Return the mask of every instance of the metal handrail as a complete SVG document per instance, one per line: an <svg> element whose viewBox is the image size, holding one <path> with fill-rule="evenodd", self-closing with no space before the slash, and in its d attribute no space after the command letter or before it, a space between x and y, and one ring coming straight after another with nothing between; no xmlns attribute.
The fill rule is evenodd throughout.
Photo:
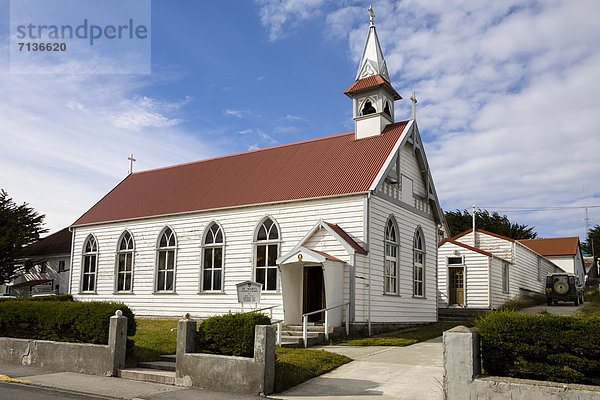
<svg viewBox="0 0 600 400"><path fill-rule="evenodd" d="M269 315L270 318L272 318L272 309L280 306L278 305L274 305L272 306L266 307L259 309L242 312L242 314L249 313L259 312L261 311L270 310Z"/></svg>
<svg viewBox="0 0 600 400"><path fill-rule="evenodd" d="M282 323L285 321L281 320L271 321L271 325L276 324L277 328L277 335L276 342L277 346L281 346L282 332Z"/></svg>
<svg viewBox="0 0 600 400"><path fill-rule="evenodd" d="M335 306L328 307L320 310L302 314L303 322L303 337L304 347L307 347L308 336L307 333L307 325L308 321L307 317L310 315L325 312L324 330L326 340L329 340L328 319L328 311L345 306L349 306L350 302L349 301ZM347 336L349 333L349 311L350 307L346 307L346 316L345 320L346 332Z"/></svg>

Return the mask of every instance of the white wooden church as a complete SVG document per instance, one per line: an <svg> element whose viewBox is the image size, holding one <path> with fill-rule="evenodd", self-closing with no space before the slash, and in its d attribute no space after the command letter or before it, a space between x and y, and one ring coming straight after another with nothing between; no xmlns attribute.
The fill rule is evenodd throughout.
<svg viewBox="0 0 600 400"><path fill-rule="evenodd" d="M130 174L73 224L73 246L71 292L76 299L120 301L129 305L137 315L175 317L187 312L198 318L239 311L235 284L251 279L264 285L260 307L276 306L272 318L283 319L286 324L299 324L303 314L347 303L351 323L389 323L436 321L438 231L444 221L414 114L409 120L395 122L394 101L402 99L391 84L372 17L371 24L355 81L344 93L352 99L354 132ZM346 314L340 306L329 314L330 325L340 325ZM311 320L319 320L324 314L314 314Z"/></svg>

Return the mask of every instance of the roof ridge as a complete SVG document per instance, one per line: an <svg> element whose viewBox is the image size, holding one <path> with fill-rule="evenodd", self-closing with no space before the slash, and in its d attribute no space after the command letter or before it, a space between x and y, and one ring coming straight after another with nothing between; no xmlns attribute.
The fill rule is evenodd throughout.
<svg viewBox="0 0 600 400"><path fill-rule="evenodd" d="M346 135L354 134L356 132L352 131L339 134L316 138L306 140L297 142L289 143L258 149L250 150L243 152L236 153L220 156L178 164L146 170L133 173L130 175L136 175L167 169L206 162L249 154L264 151L297 145L325 140L327 140Z"/></svg>

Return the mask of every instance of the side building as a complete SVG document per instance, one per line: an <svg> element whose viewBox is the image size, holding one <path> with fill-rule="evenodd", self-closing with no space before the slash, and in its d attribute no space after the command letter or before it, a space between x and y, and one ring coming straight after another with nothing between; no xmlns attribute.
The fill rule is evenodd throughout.
<svg viewBox="0 0 600 400"><path fill-rule="evenodd" d="M322 138L132 174L127 177L72 225L74 236L72 294L79 300L111 300L127 303L138 315L175 317L187 312L199 318L241 310L236 298L236 284L248 280L260 282L263 288L260 307L274 306L273 317L289 324L300 324L305 313L336 307L329 315L331 325L342 324L348 306L350 322L359 324L432 322L437 320L437 244L443 218L416 120L395 122L394 101L402 99L391 84L374 25L371 24L355 82L344 93L351 99L356 131ZM323 312L310 316L311 323L324 320Z"/></svg>
<svg viewBox="0 0 600 400"><path fill-rule="evenodd" d="M575 274L579 276L580 282L585 282L585 269L583 255L581 251L581 245L578 237L561 237L559 238L549 238L537 239L519 240L519 242L532 249L557 265L566 272Z"/></svg>
<svg viewBox="0 0 600 400"><path fill-rule="evenodd" d="M559 266L519 241L482 230L477 230L475 234L470 230L450 239L446 239L440 242L438 248L438 308L458 307L486 309L496 309L509 300L520 295L545 294L545 276L550 273L563 271Z"/></svg>
<svg viewBox="0 0 600 400"><path fill-rule="evenodd" d="M53 294L69 294L71 249L72 234L67 227L30 245L26 248L27 258L22 260L23 266L19 269L18 274L12 281L4 285L0 285L0 293L12 295L18 297L29 297L34 295Z"/></svg>

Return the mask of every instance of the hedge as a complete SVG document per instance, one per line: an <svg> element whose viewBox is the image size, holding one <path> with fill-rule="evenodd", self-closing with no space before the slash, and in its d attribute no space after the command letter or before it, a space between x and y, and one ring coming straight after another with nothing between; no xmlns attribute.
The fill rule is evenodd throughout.
<svg viewBox="0 0 600 400"><path fill-rule="evenodd" d="M100 344L108 344L109 318L115 314L116 310L120 309L128 320L127 336L133 336L137 330L134 315L125 304L109 302L81 302L59 301L44 301L31 300L27 301L0 301L0 336L19 338Z"/></svg>
<svg viewBox="0 0 600 400"><path fill-rule="evenodd" d="M59 295L40 296L36 297L8 297L0 296L0 300L7 301L58 301L73 302L74 300L71 294L61 294Z"/></svg>
<svg viewBox="0 0 600 400"><path fill-rule="evenodd" d="M270 325L270 318L263 314L258 313L230 314L210 317L199 326L197 338L197 351L199 352L249 357L253 357L254 351L254 327L257 325Z"/></svg>
<svg viewBox="0 0 600 400"><path fill-rule="evenodd" d="M489 313L475 322L480 334L481 345L482 366L486 374L558 382L600 385L600 317L578 317L547 314L527 315L504 311Z"/></svg>

